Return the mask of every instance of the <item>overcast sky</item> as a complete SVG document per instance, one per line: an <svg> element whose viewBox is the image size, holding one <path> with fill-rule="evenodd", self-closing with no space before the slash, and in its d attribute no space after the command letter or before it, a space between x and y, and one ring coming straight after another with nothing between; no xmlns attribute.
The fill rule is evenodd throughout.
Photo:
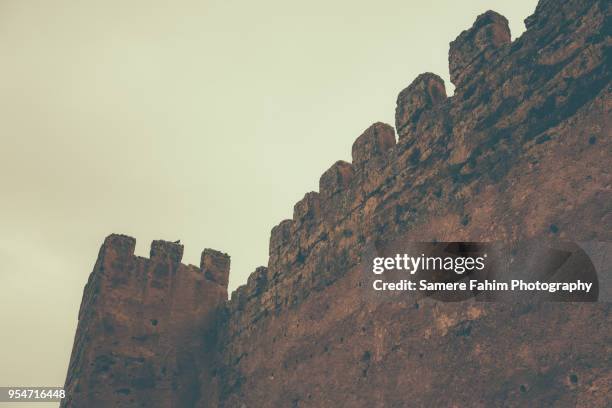
<svg viewBox="0 0 612 408"><path fill-rule="evenodd" d="M104 237L116 231L137 238L136 254L147 256L152 239L181 240L185 247L184 263L199 264L199 253L208 246L231 254L230 291L244 282L258 265L266 265L270 228L291 215L293 206L307 191L318 190L318 178L336 159L350 160L351 143L374 121L393 123L396 95L421 72L437 72L448 84L448 43L489 8L508 17L514 38L524 30L523 19L534 11L536 0L495 1L323 0L116 1L0 0L0 227L0 385L63 385L83 289Z"/></svg>

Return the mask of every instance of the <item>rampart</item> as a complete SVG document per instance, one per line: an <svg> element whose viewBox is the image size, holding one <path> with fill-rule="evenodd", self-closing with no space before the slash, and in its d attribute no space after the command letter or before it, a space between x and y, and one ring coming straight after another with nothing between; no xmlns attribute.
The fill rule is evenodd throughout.
<svg viewBox="0 0 612 408"><path fill-rule="evenodd" d="M337 161L320 177L319 192L309 192L295 205L292 219L282 221L271 231L268 266L258 268L225 302L229 257L205 250L201 268L179 264L182 246L157 242L149 260L133 256L133 238L112 235L106 240L85 291L67 382L68 406L161 406L285 407L578 406L605 406L609 401L611 377L609 369L610 303L574 304L489 304L473 302L443 303L426 298L415 302L367 302L358 265L367 249L401 237L416 241L516 241L539 238L573 241L611 241L612 228L610 160L612 153L610 130L610 18L609 1L540 1L534 14L525 21L527 32L512 42L506 18L494 12L485 12L450 44L449 67L455 93L448 97L443 80L432 72L420 75L398 95L395 126L375 122L352 145L352 163Z"/></svg>

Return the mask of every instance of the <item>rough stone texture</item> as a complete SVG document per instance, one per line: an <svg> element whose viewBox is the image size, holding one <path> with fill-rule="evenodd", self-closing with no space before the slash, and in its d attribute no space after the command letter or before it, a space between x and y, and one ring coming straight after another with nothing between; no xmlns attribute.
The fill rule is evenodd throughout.
<svg viewBox="0 0 612 408"><path fill-rule="evenodd" d="M397 99L396 116L396 126L400 140L409 137L414 138L418 132L421 121L426 121L428 116L436 118L436 112L431 109L445 101L447 97L444 82L439 76L431 73L426 73L418 76L410 85L400 93Z"/></svg>
<svg viewBox="0 0 612 408"><path fill-rule="evenodd" d="M385 156L388 150L396 145L394 129L390 125L379 122L366 129L362 135L357 138L352 147L352 157L353 165L357 167L364 167L368 162Z"/></svg>
<svg viewBox="0 0 612 408"><path fill-rule="evenodd" d="M353 166L349 163L342 161L337 161L320 177L319 186L320 193L323 197L328 198L342 191L349 186L354 174Z"/></svg>
<svg viewBox="0 0 612 408"><path fill-rule="evenodd" d="M182 245L163 241L153 241L150 259L134 256L135 238L113 234L106 238L85 289L79 315L79 321L65 387L68 396L61 406L78 407L106 407L125 406L144 407L195 406L201 399L216 400L218 387L211 375L219 308L227 298L227 274L229 270L229 256L206 249L202 256L206 269L180 264L183 251ZM204 273L211 269L215 280L208 279ZM217 269L223 278L217 281Z"/></svg>
<svg viewBox="0 0 612 408"><path fill-rule="evenodd" d="M503 16L493 11L488 11L478 17L471 29L465 31L454 41L450 43L449 62L449 68L451 81L454 85L459 86L472 75L480 69L482 64L490 60L495 57L495 52L509 44L511 40L511 35L507 19Z"/></svg>
<svg viewBox="0 0 612 408"><path fill-rule="evenodd" d="M213 358L178 335L171 338L179 351L193 354L200 372L191 371L191 382L200 381L200 406L241 407L420 407L561 406L597 407L610 406L610 304L535 304L443 303L432 300L375 302L364 293L360 260L369 247L401 237L415 241L518 241L528 238L580 241L612 241L612 199L610 113L610 2L589 0L556 2L543 0L526 23L528 30L511 44L506 19L489 11L451 44L449 63L456 94L447 99L441 78L423 73L399 96L395 119L400 141L392 143L388 126L376 123L353 145L353 164L338 162L321 176L319 193L309 193L295 206L293 219L283 221L271 231L269 266L258 268L217 315ZM135 332L150 316L113 302L95 305L92 287L111 271L99 265L124 265L131 258L129 242L104 246L85 294L67 385L70 393L78 383L88 398L117 398L115 389L89 369L96 355L132 355L108 338L87 336L103 332L101 316L118 314L129 322L127 331ZM205 319L192 308L177 321L187 339L214 320L209 312L219 304L217 299L203 308ZM123 292L111 287L107 276L99 299L113 299ZM180 396L167 390L162 403L145 400L148 406L171 406L164 403ZM203 325L181 326L188 319ZM198 277L201 271L180 267ZM150 357L158 368L157 356Z"/></svg>
<svg viewBox="0 0 612 408"><path fill-rule="evenodd" d="M156 260L172 262L180 263L182 259L184 249L183 245L177 243L173 243L161 240L156 240L152 242L150 252L150 258Z"/></svg>
<svg viewBox="0 0 612 408"><path fill-rule="evenodd" d="M210 280L217 283L222 286L227 288L229 279L230 263L230 259L229 255L223 253L212 249L206 249L202 252L201 259L200 268L204 273L205 277Z"/></svg>
<svg viewBox="0 0 612 408"><path fill-rule="evenodd" d="M322 177L317 218L285 220L272 231L270 258L265 280L238 288L228 306L229 315L221 329L223 362L219 405L229 407L341 406L374 407L607 406L612 379L607 358L610 341L610 304L522 304L442 303L426 298L415 304L400 301L372 302L364 293L359 260L368 246L402 236L415 241L515 241L525 238L610 241L612 235L610 159L611 155L609 38L606 34L607 2L573 1L540 3L527 32L511 44L506 19L489 11L451 45L450 67L456 93L447 99L443 81L433 74L422 74L399 96L395 118L400 142L366 164L368 144L360 139L375 138L367 131L354 145L353 166L344 180L337 164Z"/></svg>

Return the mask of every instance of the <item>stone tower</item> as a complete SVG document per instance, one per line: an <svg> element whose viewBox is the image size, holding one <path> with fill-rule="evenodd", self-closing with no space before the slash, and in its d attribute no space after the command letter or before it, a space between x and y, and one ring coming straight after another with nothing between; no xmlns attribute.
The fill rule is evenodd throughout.
<svg viewBox="0 0 612 408"><path fill-rule="evenodd" d="M201 405L199 401L214 401L216 389L211 373L214 356L212 348L215 342L214 330L217 309L226 300L230 259L228 255L209 249L203 250L200 267L181 264L183 245L164 241L153 241L148 259L134 255L135 239L127 236L113 234L106 238L85 289L79 315L79 322L65 387L68 397L61 406L79 407L120 406L149 407L153 406L176 407Z"/></svg>

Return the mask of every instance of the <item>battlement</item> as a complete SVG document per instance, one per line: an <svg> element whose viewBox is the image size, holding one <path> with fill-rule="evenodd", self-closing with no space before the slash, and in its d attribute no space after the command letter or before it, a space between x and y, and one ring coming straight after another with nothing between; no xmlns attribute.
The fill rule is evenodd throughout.
<svg viewBox="0 0 612 408"><path fill-rule="evenodd" d="M136 243L136 239L132 237L126 235L118 234L111 234L105 238L103 245L101 249L105 251L110 251L120 256L127 257L134 256L134 254Z"/></svg>
<svg viewBox="0 0 612 408"><path fill-rule="evenodd" d="M442 103L447 99L446 91L444 82L438 75L431 73L423 73L418 76L410 85L399 93L397 100L397 104L395 116L395 123L398 134L400 140L412 138L414 140L419 125L431 110Z"/></svg>
<svg viewBox="0 0 612 408"><path fill-rule="evenodd" d="M318 218L320 214L320 194L316 192L309 192L305 194L304 198L295 204L293 214L293 222L299 224L309 220Z"/></svg>
<svg viewBox="0 0 612 408"><path fill-rule="evenodd" d="M230 256L225 253L211 249L204 249L201 255L200 269L204 272L205 277L225 287L228 285L230 268Z"/></svg>
<svg viewBox="0 0 612 408"><path fill-rule="evenodd" d="M512 358L526 337L536 340L548 338L541 328L580 334L581 312L549 309L525 313L540 324L515 324L529 333L520 340L506 334L507 325L517 323L511 308L471 315L474 309L464 303L428 307L396 304L392 307L364 304L362 255L382 241L498 241L566 234L576 240L609 237L605 201L599 194L608 182L593 176L607 174L607 161L599 149L609 148L609 69L606 56L609 40L604 35L609 7L602 1L564 1L540 0L535 14L526 20L527 31L512 43L507 19L494 11L485 12L451 42L448 55L450 79L456 90L448 96L445 83L437 74L428 72L419 75L397 96L394 128L378 121L366 129L352 144L352 163L337 161L319 177L319 192L309 192L293 206L293 217L282 221L271 230L268 268L258 267L245 284L232 293L223 341L226 388L236 390L221 399L222 406L242 406L347 405L346 395L338 396L339 386L357 396L364 406L448 406L447 394L470 405L525 405L525 395L540 404L551 396L546 389L517 384L507 385L503 400L492 397L519 375L492 360ZM458 342L466 326L475 328L485 324L490 328L475 342L506 342L508 353L493 353L487 361L476 359L476 374L483 364L500 375L473 384L479 393L432 393L415 374L408 399L396 398L397 378L385 375L387 367L409 366L426 360L405 351L407 342L423 356L436 356L452 367L453 372L422 366L431 378L465 371L465 352L447 353L459 343L471 350L470 340ZM555 362L555 373L562 373L584 357L574 355L572 363L547 347L536 352ZM602 346L594 346L590 335L580 337L591 363L597 366ZM331 371L343 376L327 388L319 379L328 377ZM568 406L575 405L572 389L561 392ZM451 325L438 334L435 320L441 317ZM361 350L366 350L361 366L354 363ZM424 351L422 339L437 336ZM553 380L562 385L564 373ZM545 313L565 319L549 319ZM598 377L596 367L588 375ZM558 349L568 350L565 342Z"/></svg>
<svg viewBox="0 0 612 408"><path fill-rule="evenodd" d="M592 334L582 325L591 315L574 309L540 308L536 311L478 306L467 302L405 307L363 303L361 256L369 246L402 238L408 241L503 241L509 239L558 236L575 240L608 240L609 212L603 195L608 184L606 152L610 152L608 39L604 36L608 10L602 1L569 0L564 2L540 0L535 14L526 20L527 31L512 43L506 18L488 10L449 45L449 73L456 92L449 97L443 80L434 73L422 73L398 94L394 127L378 122L365 129L351 146L352 162L338 161L320 176L318 192L308 192L294 205L292 218L281 221L270 233L268 266L259 266L226 302L230 260L227 254L205 248L198 266L180 264L184 246L166 241L153 241L149 259L134 256L135 238L114 234L106 238L86 288L66 386L67 394L82 406L119 406L131 397L143 406L245 406L346 405L345 389L366 406L391 405L446 406L451 401L421 385L423 376L454 381L453 372L471 371L463 378L476 378L483 369L496 375L467 387L455 383L448 395L472 405L525 405L526 394L541 406L551 395L543 383L564 387L568 369L585 371L579 378L597 378L602 348L591 340L605 338L602 331ZM547 376L532 382L519 371L507 371L506 363L527 340L532 338L534 347L525 354L542 356L555 368L544 374L534 358L523 361L526 372ZM397 393L397 379L382 374L387 367L417 366L416 375L403 377L410 400ZM501 344L489 359L474 358L475 364L466 368L464 350L473 350L472 344ZM582 397L595 388L570 379L564 396ZM544 328L556 333L589 333L585 336L563 336L551 352ZM430 356L437 356L451 372L429 367ZM331 373L343 373L331 384L320 381ZM520 339L507 334L515 330L526 331ZM421 357L405 351L418 349ZM527 318L538 324L524 325Z"/></svg>
<svg viewBox="0 0 612 408"><path fill-rule="evenodd" d="M177 243L160 240L156 240L152 242L150 252L150 260L168 261L173 262L180 263L182 259L184 249L183 245Z"/></svg>
<svg viewBox="0 0 612 408"><path fill-rule="evenodd" d="M153 240L150 246L149 258L136 257L135 253L136 239L127 235L117 234L111 234L105 239L100 251L99 261L108 258L121 260L125 262L129 259L160 263L180 264L182 260L184 247L181 243L162 240ZM228 254L212 249L207 248L202 251L199 269L191 265L181 265L190 270L198 270L208 281L213 282L227 288L228 284L230 268L230 257Z"/></svg>
<svg viewBox="0 0 612 408"><path fill-rule="evenodd" d="M377 122L372 125L361 134L355 141L352 146L352 163L355 168L360 169L364 167L370 161L378 157L384 157L396 144L394 128L389 125L381 122Z"/></svg>
<svg viewBox="0 0 612 408"><path fill-rule="evenodd" d="M376 189L372 183L381 183L382 169L402 153L395 150L397 146L394 127L381 122L376 122L364 131L355 141L352 146L352 163L339 160L322 174L319 181L319 191L306 193L303 199L295 203L292 220L284 220L272 229L269 248L270 256L270 264L277 262L283 249L290 244L292 235L302 228L307 221L310 226L321 221L321 212L332 206L338 211L350 210L342 200L334 197L344 192L355 199L358 194L351 189L372 185L365 193ZM407 146L415 145L407 161L413 164L426 159L431 152L430 146L439 139L441 133L447 131L448 121L440 108L449 102L444 82L439 76L433 73L423 73L416 77L410 85L400 92L397 98L395 121L398 137L405 150ZM477 18L472 28L463 32L451 43L449 55L449 67L455 86L461 85L463 78L469 75L469 68L476 69L482 68L482 62L477 63L476 58L486 59L492 57L493 51L507 44L510 39L507 19L492 11L488 11ZM351 185L356 181L360 187Z"/></svg>
<svg viewBox="0 0 612 408"><path fill-rule="evenodd" d="M136 398L145 405L190 406L194 404L193 381L190 370L206 373L210 366L210 345L202 334L215 330L220 307L226 302L230 260L229 255L210 249L203 249L200 267L181 264L184 247L180 243L158 240L151 242L149 258L134 256L136 239L125 235L111 234L104 241L97 260L84 291L75 346L70 365L71 372L85 372L77 378L68 378L66 387L71 398L81 401L83 406L99 406L98 396L102 395L115 406L126 405L126 398ZM94 334L99 338L107 335L113 342L102 342L96 347L86 347L83 339ZM205 374L197 387L210 388ZM99 382L100 376L113 375L113 381ZM160 354L159 344L167 348ZM94 392L88 389L98 383Z"/></svg>
<svg viewBox="0 0 612 408"><path fill-rule="evenodd" d="M326 198L331 196L339 192L348 186L353 178L354 172L353 166L349 163L341 160L333 164L321 177L319 183L319 193Z"/></svg>
<svg viewBox="0 0 612 408"><path fill-rule="evenodd" d="M478 16L475 22L471 28L461 33L454 41L450 43L449 62L449 67L451 82L457 87L462 87L473 75L475 71L481 69L483 63L494 59L496 51L511 42L511 35L507 19L503 16L490 10Z"/></svg>
<svg viewBox="0 0 612 408"><path fill-rule="evenodd" d="M309 257L321 258L321 251L352 253L347 261L349 265L358 262L359 249L369 238L399 234L416 222L418 209L425 207L429 210L440 207L442 201L466 195L462 191L471 180L479 179L484 184L497 182L511 165L508 160L524 148L526 142L547 129L542 124L525 116L525 112L541 112L544 99L532 96L530 89L541 89L558 71L542 67L547 62L539 62L533 55L559 52L556 36L569 34L560 28L571 13L558 10L554 2L540 1L535 14L526 20L528 31L512 44L508 19L492 10L478 16L471 27L459 34L449 45L448 61L451 81L455 86L455 94L449 98L442 77L430 72L420 74L397 96L394 127L381 122L373 123L355 140L351 149L352 163L339 160L320 176L318 192L308 192L294 206L292 219L284 220L272 229L270 237L268 270L269 277L286 277L290 286L303 268L310 269ZM566 106L571 99L581 98L578 87L567 88L561 87L554 91ZM587 18L592 18L586 11L590 6L572 2L558 7L575 12L577 8ZM592 58L569 46L567 51L575 60ZM589 72L590 66L579 67L577 62L572 74L577 77ZM581 30L581 52L586 48L587 32ZM591 28L594 32L604 23L598 17ZM545 24L544 12L554 18L555 24ZM387 200L395 203L390 209L384 205ZM458 214L457 219L465 219L465 214ZM520 111L518 101L524 101ZM462 204L452 204L461 209Z"/></svg>

